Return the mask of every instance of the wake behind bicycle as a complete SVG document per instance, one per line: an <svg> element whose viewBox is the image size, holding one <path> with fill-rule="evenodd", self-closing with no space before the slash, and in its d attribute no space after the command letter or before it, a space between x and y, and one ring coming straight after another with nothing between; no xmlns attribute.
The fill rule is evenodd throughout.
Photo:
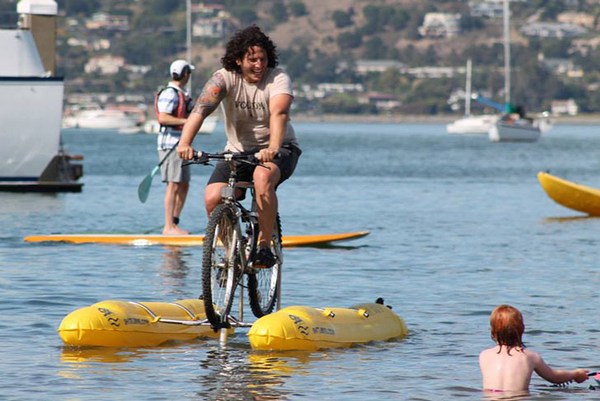
<svg viewBox="0 0 600 401"><path fill-rule="evenodd" d="M268 168L260 163L252 152L241 152L201 153L195 152L191 163L209 165L211 161L223 161L229 164L230 172L228 182L221 190L221 203L210 213L203 245L202 272L202 295L208 320L215 331L235 325L243 325L243 289L247 288L250 307L255 317L261 317L280 307L281 280L283 260L280 219L278 213L269 244L270 249L275 258L275 263L269 267L256 267L253 262L258 248L259 223L253 182L243 182L238 179L238 167L244 163L261 168ZM239 291L239 317L230 316L236 291ZM242 202L249 190L251 204L248 209Z"/></svg>

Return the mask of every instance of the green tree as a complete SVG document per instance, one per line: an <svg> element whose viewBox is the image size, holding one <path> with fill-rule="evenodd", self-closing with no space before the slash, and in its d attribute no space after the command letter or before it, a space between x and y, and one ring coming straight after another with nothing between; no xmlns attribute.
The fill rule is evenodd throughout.
<svg viewBox="0 0 600 401"><path fill-rule="evenodd" d="M344 32L338 36L337 43L340 49L344 51L347 50L352 50L362 45L363 36L356 32Z"/></svg>
<svg viewBox="0 0 600 401"><path fill-rule="evenodd" d="M321 105L323 113L332 113L355 114L360 114L368 111L368 106L360 104L355 96L347 93L338 93L327 97L322 101Z"/></svg>
<svg viewBox="0 0 600 401"><path fill-rule="evenodd" d="M388 49L383 40L379 36L374 36L366 41L363 47L364 48L363 57L366 59L384 59L388 53Z"/></svg>
<svg viewBox="0 0 600 401"><path fill-rule="evenodd" d="M99 11L102 4L101 0L57 0L57 5L59 10L64 11L68 15L79 15L90 16L94 13Z"/></svg>
<svg viewBox="0 0 600 401"><path fill-rule="evenodd" d="M317 49L310 61L310 65L306 72L305 76L308 82L336 82L338 58L336 54L327 54Z"/></svg>
<svg viewBox="0 0 600 401"><path fill-rule="evenodd" d="M256 11L255 11L260 1L261 0L246 0L242 1L236 0L223 0L223 4L226 10L228 10L233 16L239 20L242 26L250 25L258 22L258 17Z"/></svg>
<svg viewBox="0 0 600 401"><path fill-rule="evenodd" d="M308 12L305 5L302 1L298 0L294 0L289 3L289 7L291 15L295 17L298 17L303 16L308 14Z"/></svg>
<svg viewBox="0 0 600 401"><path fill-rule="evenodd" d="M289 17L288 12L286 7L283 3L279 2L275 2L270 9L270 13L273 20L276 24L279 24L288 21Z"/></svg>
<svg viewBox="0 0 600 401"><path fill-rule="evenodd" d="M281 63L286 65L286 69L294 81L303 79L302 78L306 75L307 67L309 63L309 52L307 46L303 46L296 51L292 49L281 51L280 56Z"/></svg>
<svg viewBox="0 0 600 401"><path fill-rule="evenodd" d="M340 10L335 10L332 15L333 22L337 29L338 28L344 28L353 25L353 23L352 18L350 13Z"/></svg>

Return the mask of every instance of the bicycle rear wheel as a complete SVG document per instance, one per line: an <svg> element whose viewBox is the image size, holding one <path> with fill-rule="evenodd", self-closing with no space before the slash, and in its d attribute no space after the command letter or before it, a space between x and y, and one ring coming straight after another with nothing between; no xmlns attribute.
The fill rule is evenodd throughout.
<svg viewBox="0 0 600 401"><path fill-rule="evenodd" d="M250 307L254 315L259 318L272 312L274 309L278 299L283 261L280 218L278 213L277 215L270 245L272 253L276 258L276 263L270 268L253 269L255 271L248 274L248 290Z"/></svg>
<svg viewBox="0 0 600 401"><path fill-rule="evenodd" d="M203 243L202 278L203 293L202 297L204 304L206 316L213 328L217 329L226 326L228 316L231 309L240 272L239 259L239 239L235 228L236 224L236 215L233 209L227 205L221 204L216 207L209 217L206 234Z"/></svg>

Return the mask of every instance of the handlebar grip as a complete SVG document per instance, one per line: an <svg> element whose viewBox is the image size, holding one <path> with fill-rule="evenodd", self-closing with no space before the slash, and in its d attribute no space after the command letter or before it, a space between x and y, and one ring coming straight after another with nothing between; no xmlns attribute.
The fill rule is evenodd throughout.
<svg viewBox="0 0 600 401"><path fill-rule="evenodd" d="M208 164L209 160L208 155L205 153L201 151L194 151L193 154L193 158L192 158L196 163L203 164Z"/></svg>

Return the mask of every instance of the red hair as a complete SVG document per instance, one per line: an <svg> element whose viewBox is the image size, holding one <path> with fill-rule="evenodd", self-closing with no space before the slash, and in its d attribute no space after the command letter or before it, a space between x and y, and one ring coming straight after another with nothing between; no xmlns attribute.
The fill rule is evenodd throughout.
<svg viewBox="0 0 600 401"><path fill-rule="evenodd" d="M493 310L490 317L491 337L500 347L499 353L504 345L507 347L507 352L509 355L512 348L525 348L525 347L522 341L522 336L525 328L521 312L517 309L509 305L500 305Z"/></svg>

